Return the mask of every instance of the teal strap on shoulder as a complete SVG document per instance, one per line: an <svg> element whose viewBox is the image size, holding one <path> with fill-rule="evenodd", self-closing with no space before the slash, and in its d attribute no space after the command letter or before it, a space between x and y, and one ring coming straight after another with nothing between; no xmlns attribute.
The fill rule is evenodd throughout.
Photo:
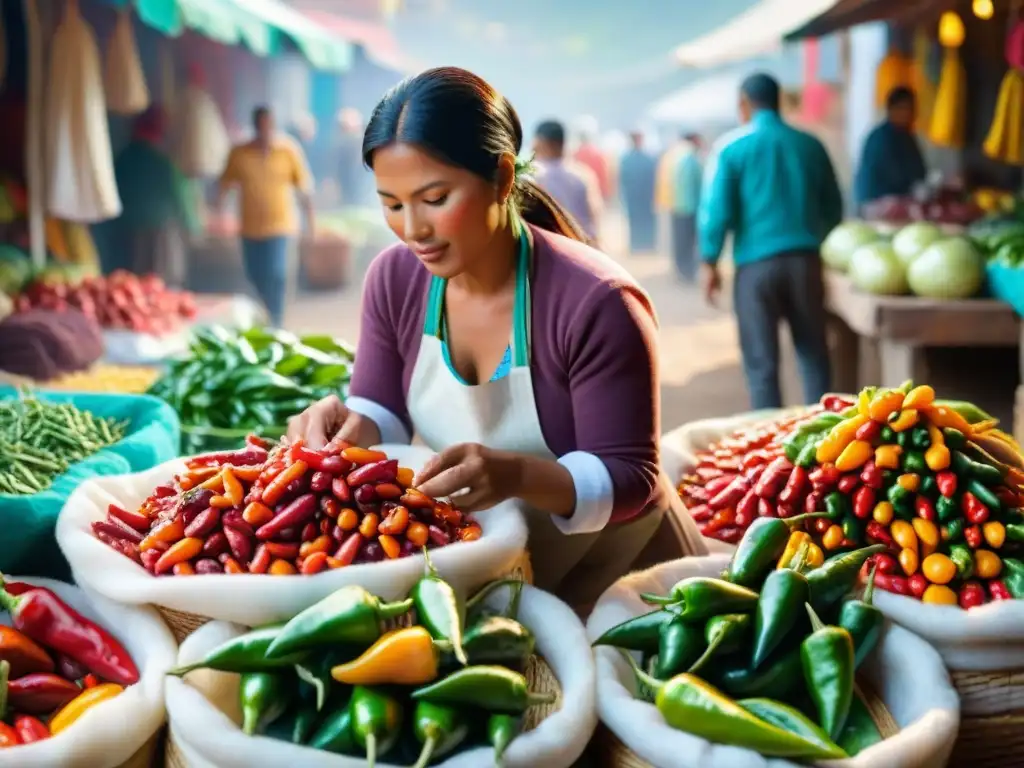
<svg viewBox="0 0 1024 768"><path fill-rule="evenodd" d="M518 257L513 322L512 349L512 367L528 367L530 363L530 331L531 317L529 276L530 256L530 245L528 235L524 228L520 235L520 244Z"/></svg>
<svg viewBox="0 0 1024 768"><path fill-rule="evenodd" d="M424 335L433 336L441 338L444 298L446 281L442 278L433 275L430 285L424 322Z"/></svg>

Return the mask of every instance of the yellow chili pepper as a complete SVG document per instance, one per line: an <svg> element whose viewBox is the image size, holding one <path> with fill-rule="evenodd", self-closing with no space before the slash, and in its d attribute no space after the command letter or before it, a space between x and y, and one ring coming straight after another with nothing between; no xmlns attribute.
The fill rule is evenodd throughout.
<svg viewBox="0 0 1024 768"><path fill-rule="evenodd" d="M916 549L905 548L900 551L898 558L899 562L902 569L907 576L911 576L917 571L919 564L919 558Z"/></svg>
<svg viewBox="0 0 1024 768"><path fill-rule="evenodd" d="M824 562L824 554L821 548L817 544L811 543L808 546L805 562L806 566L810 568L820 567Z"/></svg>
<svg viewBox="0 0 1024 768"><path fill-rule="evenodd" d="M857 415L837 424L819 444L816 450L816 459L818 463L835 462L843 451L853 440L858 429L870 420L865 416Z"/></svg>
<svg viewBox="0 0 1024 768"><path fill-rule="evenodd" d="M971 425L972 434L979 435L988 432L996 428L999 422L998 419L989 419L977 422Z"/></svg>
<svg viewBox="0 0 1024 768"><path fill-rule="evenodd" d="M872 513L872 518L881 525L886 526L892 522L894 515L894 509L892 504L887 501L877 502Z"/></svg>
<svg viewBox="0 0 1024 768"><path fill-rule="evenodd" d="M992 579L997 577L1002 570L1002 562L998 555L988 550L979 549L974 553L975 567L975 575L980 578L987 579Z"/></svg>
<svg viewBox="0 0 1024 768"><path fill-rule="evenodd" d="M782 569L786 568L804 545L813 543L810 535L803 531L794 531L788 539L786 547L777 564L777 569ZM809 559L810 553L807 554Z"/></svg>
<svg viewBox="0 0 1024 768"><path fill-rule="evenodd" d="M875 463L880 469L898 469L900 465L900 457L902 453L902 447L893 443L892 445L882 445L875 449L874 457Z"/></svg>
<svg viewBox="0 0 1024 768"><path fill-rule="evenodd" d="M912 389L906 396L902 404L902 408L907 408L918 409L922 407L931 405L935 398L935 392L933 388L927 385L921 385Z"/></svg>
<svg viewBox="0 0 1024 768"><path fill-rule="evenodd" d="M917 492L920 486L920 477L916 474L908 473L899 476L897 480L897 484L904 489L911 492Z"/></svg>
<svg viewBox="0 0 1024 768"><path fill-rule="evenodd" d="M913 427L918 423L920 416L918 411L914 409L905 409L897 414L888 424L892 430L898 433L905 431Z"/></svg>
<svg viewBox="0 0 1024 768"><path fill-rule="evenodd" d="M861 467L869 461L873 456L874 450L869 442L862 440L854 440L847 445L836 460L835 465L840 472L847 472L855 470Z"/></svg>
<svg viewBox="0 0 1024 768"><path fill-rule="evenodd" d="M869 406L869 415L872 420L885 423L890 417L890 415L901 410L905 399L905 394L896 390L889 390L883 389L876 393Z"/></svg>
<svg viewBox="0 0 1024 768"><path fill-rule="evenodd" d="M825 550L833 550L840 547L844 538L842 527L837 524L833 524L827 529L822 538L822 545Z"/></svg>
<svg viewBox="0 0 1024 768"><path fill-rule="evenodd" d="M439 662L438 647L428 630L420 625L391 631L383 635L367 650L355 660L332 668L331 675L338 682L354 685L421 685L435 680L438 676Z"/></svg>
<svg viewBox="0 0 1024 768"><path fill-rule="evenodd" d="M958 430L968 437L972 434L973 428L965 418L955 411L945 406L933 406L926 407L926 414L930 422L940 429L950 428Z"/></svg>
<svg viewBox="0 0 1024 768"><path fill-rule="evenodd" d="M895 520L890 527L890 532L893 538L900 547L904 549L912 549L916 551L918 543L917 536L911 524L904 520Z"/></svg>
<svg viewBox="0 0 1024 768"><path fill-rule="evenodd" d="M913 527L918 539L922 557L926 558L936 550L939 542L939 532L938 528L934 522L921 518L914 518L912 522Z"/></svg>
<svg viewBox="0 0 1024 768"><path fill-rule="evenodd" d="M983 524L982 528L984 539L992 549L1000 549L1005 542L1006 534L1006 530L1004 525L997 521L990 521Z"/></svg>
<svg viewBox="0 0 1024 768"><path fill-rule="evenodd" d="M922 597L922 602L935 605L948 605L953 606L958 605L958 599L956 593L947 586L932 584L925 591Z"/></svg>
<svg viewBox="0 0 1024 768"><path fill-rule="evenodd" d="M859 394L857 403L858 409L858 413L863 416L870 418L870 404L872 397L873 390L870 388L863 388Z"/></svg>
<svg viewBox="0 0 1024 768"><path fill-rule="evenodd" d="M118 695L124 690L122 686L114 683L105 683L84 690L61 709L49 722L50 735L56 735L70 726L75 722L87 711L93 707Z"/></svg>

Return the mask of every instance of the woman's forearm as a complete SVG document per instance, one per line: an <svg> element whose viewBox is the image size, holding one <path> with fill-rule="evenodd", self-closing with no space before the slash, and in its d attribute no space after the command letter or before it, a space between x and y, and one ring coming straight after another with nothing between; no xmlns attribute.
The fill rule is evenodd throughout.
<svg viewBox="0 0 1024 768"><path fill-rule="evenodd" d="M574 513L576 506L576 491L573 478L569 471L557 461L519 454L510 454L516 465L517 482L515 496L534 508L562 518L568 518Z"/></svg>

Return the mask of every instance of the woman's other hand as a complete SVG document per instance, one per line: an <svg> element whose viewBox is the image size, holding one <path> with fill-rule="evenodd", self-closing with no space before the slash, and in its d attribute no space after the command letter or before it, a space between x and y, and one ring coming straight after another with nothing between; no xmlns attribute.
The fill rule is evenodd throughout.
<svg viewBox="0 0 1024 768"><path fill-rule="evenodd" d="M494 450L478 444L465 443L453 446L436 455L426 463L414 480L414 486L423 493L434 498L448 497L465 490L453 499L461 510L470 513L490 508L517 495L522 473L521 464L517 455Z"/></svg>
<svg viewBox="0 0 1024 768"><path fill-rule="evenodd" d="M310 406L304 411L289 420L287 435L289 440L302 439L310 448L320 449L333 439L342 440L354 445L366 447L380 443L380 433L376 424L366 417L349 410L337 395L329 395Z"/></svg>

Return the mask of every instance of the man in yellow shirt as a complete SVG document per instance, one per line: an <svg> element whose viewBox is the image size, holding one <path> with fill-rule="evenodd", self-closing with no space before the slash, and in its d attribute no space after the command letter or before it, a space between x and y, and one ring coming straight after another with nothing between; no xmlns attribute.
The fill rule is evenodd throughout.
<svg viewBox="0 0 1024 768"><path fill-rule="evenodd" d="M261 106L253 111L254 139L233 148L219 183L218 207L222 207L225 197L232 187L239 187L241 199L241 232L244 267L247 275L267 309L273 324L280 327L283 322L287 290L291 245L299 230L293 192L297 194L306 218L309 236L313 234L315 225L311 194L312 180L302 149L292 139L275 133L273 116L269 108Z"/></svg>

